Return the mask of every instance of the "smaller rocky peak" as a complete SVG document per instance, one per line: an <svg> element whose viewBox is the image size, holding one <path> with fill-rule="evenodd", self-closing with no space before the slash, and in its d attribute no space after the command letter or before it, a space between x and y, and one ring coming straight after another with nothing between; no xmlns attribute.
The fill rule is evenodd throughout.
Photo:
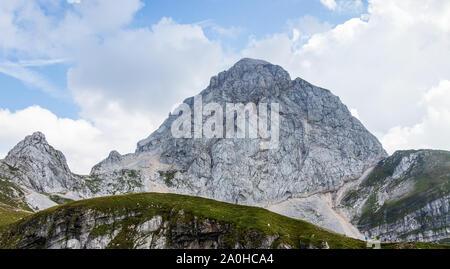
<svg viewBox="0 0 450 269"><path fill-rule="evenodd" d="M122 160L122 156L118 151L114 150L112 151L111 151L106 160L113 163L118 162Z"/></svg>
<svg viewBox="0 0 450 269"><path fill-rule="evenodd" d="M110 152L107 158L103 160L92 168L91 170L91 174L100 174L105 168L115 164L120 163L123 159L123 157L118 151L114 150Z"/></svg>
<svg viewBox="0 0 450 269"><path fill-rule="evenodd" d="M27 136L21 141L11 150L9 152L5 159L8 164L15 166L19 162L30 161L34 160L40 162L48 163L47 161L51 160L52 163L59 163L64 170L68 170L65 157L61 152L53 148L47 141L45 135L41 132L36 132L31 135Z"/></svg>

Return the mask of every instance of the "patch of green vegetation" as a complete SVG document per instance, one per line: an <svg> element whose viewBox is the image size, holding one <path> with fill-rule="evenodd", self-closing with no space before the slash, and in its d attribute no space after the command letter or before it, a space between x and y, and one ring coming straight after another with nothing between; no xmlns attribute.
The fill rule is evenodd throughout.
<svg viewBox="0 0 450 269"><path fill-rule="evenodd" d="M77 201L47 209L27 217L13 224L8 227L8 236L0 239L0 247L14 247L20 235L25 231L46 222L48 218L55 219L65 219L67 223L76 223L78 216L89 210L120 219L120 223L113 224L121 229L108 247L113 248L131 248L135 246L136 226L156 216L160 216L171 225L192 225L194 219L203 220L208 219L220 223L221 227L227 227L223 239L226 245L231 248L237 243L244 243L250 246L257 246L265 236L275 236L279 238L271 247L284 243L295 248L310 247L322 247L325 241L332 248L366 248L365 242L334 233L300 220L294 219L274 213L262 208L231 204L203 198L182 195L155 193L136 194L120 195ZM112 230L105 226L100 226L95 229L95 233L101 235L110 233ZM180 217L179 210L183 212Z"/></svg>
<svg viewBox="0 0 450 269"><path fill-rule="evenodd" d="M106 224L102 224L97 226L92 230L90 235L94 237L102 236L110 234L114 230L114 226L112 225Z"/></svg>
<svg viewBox="0 0 450 269"><path fill-rule="evenodd" d="M58 204L63 204L74 201L74 200L68 198L60 197L62 196L52 194L52 195L47 196L52 200L52 201Z"/></svg>
<svg viewBox="0 0 450 269"><path fill-rule="evenodd" d="M19 168L14 167L6 163L5 163L10 171L12 172L16 172L19 171Z"/></svg>
<svg viewBox="0 0 450 269"><path fill-rule="evenodd" d="M17 221L22 218L31 214L33 212L27 212L15 209L16 208L7 207L9 206L0 205L0 231L1 231L6 228L6 226Z"/></svg>
<svg viewBox="0 0 450 269"><path fill-rule="evenodd" d="M175 186L174 185L173 180L175 176L175 174L179 171L177 170L169 170L167 171L158 171L159 175L164 179L165 184L169 187Z"/></svg>
<svg viewBox="0 0 450 269"><path fill-rule="evenodd" d="M368 222L371 223L373 215L377 210L377 198L376 193L372 193L366 201L364 205L363 204L362 212L360 220L360 223L364 223Z"/></svg>
<svg viewBox="0 0 450 269"><path fill-rule="evenodd" d="M450 194L450 152L426 150L428 151L421 151L409 173L403 178L397 179L398 183L405 180L410 180L414 182L414 189L410 192L402 197L386 201L379 209L376 204L376 194L379 188L379 183L383 183L386 179L386 177L391 176L395 168L405 155L418 151L404 151L397 153L380 163L374 170L373 175L371 174L365 186L372 186L371 194L365 204L358 225L365 228L372 228L384 223L391 223L423 207L427 204Z"/></svg>
<svg viewBox="0 0 450 269"><path fill-rule="evenodd" d="M24 194L20 187L6 179L0 178L0 204L8 205L8 206L25 210L32 211L24 200Z"/></svg>
<svg viewBox="0 0 450 269"><path fill-rule="evenodd" d="M366 195L366 192L362 190L351 190L345 195L341 201L342 205L350 207L358 201L364 195Z"/></svg>

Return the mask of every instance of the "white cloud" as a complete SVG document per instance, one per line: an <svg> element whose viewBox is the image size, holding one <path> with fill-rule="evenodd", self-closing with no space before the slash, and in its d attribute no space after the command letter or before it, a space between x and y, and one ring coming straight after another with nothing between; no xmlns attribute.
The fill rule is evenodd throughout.
<svg viewBox="0 0 450 269"><path fill-rule="evenodd" d="M307 41L313 35L318 33L322 33L328 31L332 29L332 25L327 22L322 22L314 16L307 15L298 19L294 19L288 20L287 24L292 32L292 42L298 42L301 44Z"/></svg>
<svg viewBox="0 0 450 269"><path fill-rule="evenodd" d="M222 38L229 38L234 39L239 35L245 30L241 27L237 26L226 27L223 27L219 25L212 20L205 20L193 24L193 25L197 25L201 27L203 31L204 30L210 30L210 32L214 35L212 36L219 39Z"/></svg>
<svg viewBox="0 0 450 269"><path fill-rule="evenodd" d="M38 106L33 106L25 109L14 112L0 108L0 129L3 130L0 134L0 152L7 152L21 140L26 136L31 134L36 131L42 131L46 136L49 143L57 149L62 151L67 158L69 166L74 172L84 173L88 172L93 163L103 158L109 151L111 146L102 136L102 132L87 121L83 120L73 120L65 118L59 118L51 112Z"/></svg>
<svg viewBox="0 0 450 269"><path fill-rule="evenodd" d="M450 133L450 81L446 80L442 80L437 86L432 88L424 94L420 104L425 107L427 112L420 122L411 126L397 126L390 129L387 134L383 136L381 140L386 149L391 153L399 149L421 149L425 148L450 150L450 145L449 141Z"/></svg>

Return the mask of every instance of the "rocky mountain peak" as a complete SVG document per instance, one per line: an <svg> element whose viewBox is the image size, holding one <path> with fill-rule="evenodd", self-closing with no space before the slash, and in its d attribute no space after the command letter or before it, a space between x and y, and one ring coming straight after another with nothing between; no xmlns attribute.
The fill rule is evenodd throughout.
<svg viewBox="0 0 450 269"><path fill-rule="evenodd" d="M65 156L60 151L53 148L47 141L44 134L40 132L35 132L20 142L11 150L3 161L10 167L11 172L18 171L10 175L15 181L35 190L41 192L53 192L67 190L71 184L72 174L67 164Z"/></svg>
<svg viewBox="0 0 450 269"><path fill-rule="evenodd" d="M120 161L122 156L120 153L115 150L114 150L112 151L111 151L107 159L113 161L113 162Z"/></svg>
<svg viewBox="0 0 450 269"><path fill-rule="evenodd" d="M44 148L48 146L49 146L45 136L42 132L37 131L32 134L27 136L14 147L8 154L8 155L12 156L16 154L24 151L27 147Z"/></svg>
<svg viewBox="0 0 450 269"><path fill-rule="evenodd" d="M63 165L67 167L66 161L64 156L61 152L54 149L47 141L45 135L41 132L36 132L31 135L27 136L14 147L8 154L4 160L12 165L20 159L24 160L27 159L34 159L51 158L55 159Z"/></svg>

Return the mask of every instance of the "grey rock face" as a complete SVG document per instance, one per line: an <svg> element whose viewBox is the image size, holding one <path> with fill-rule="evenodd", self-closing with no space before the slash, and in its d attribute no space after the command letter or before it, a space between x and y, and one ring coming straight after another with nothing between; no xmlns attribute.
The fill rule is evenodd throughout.
<svg viewBox="0 0 450 269"><path fill-rule="evenodd" d="M288 73L280 67L261 60L243 59L229 69L212 78L209 86L201 92L204 105L211 102L220 103L224 108L226 103L269 103L278 103L280 107L280 143L277 149L260 150L260 139L190 139L174 138L171 134L171 125L178 115L170 115L160 128L146 139L139 142L135 156L145 153L157 154L159 162L166 164L176 171L169 187L170 191L209 197L220 200L244 204L264 205L294 197L335 190L346 181L357 179L365 170L387 155L378 140L364 128L364 127L330 91L314 86L299 78L291 80ZM194 97L183 101L193 109Z"/></svg>
<svg viewBox="0 0 450 269"><path fill-rule="evenodd" d="M384 223L381 225L368 229L366 233L382 238L389 238L394 241L405 242L403 241L438 242L448 242L450 235L450 217L449 210L450 204L449 202L450 196L447 196L440 199L435 200L427 204L421 208L400 218L396 221Z"/></svg>

